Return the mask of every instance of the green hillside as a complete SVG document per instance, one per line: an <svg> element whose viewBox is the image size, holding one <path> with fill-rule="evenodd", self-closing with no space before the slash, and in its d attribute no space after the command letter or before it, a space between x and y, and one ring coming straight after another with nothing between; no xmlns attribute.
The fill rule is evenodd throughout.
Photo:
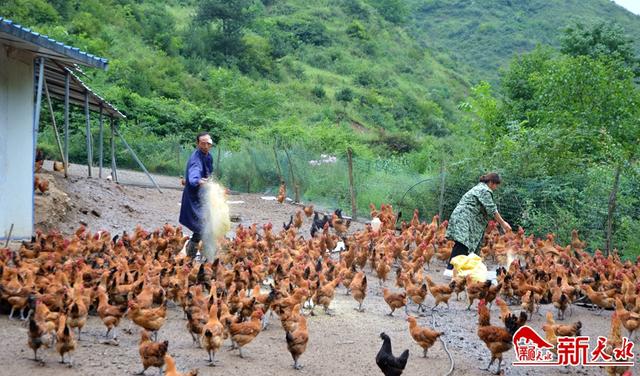
<svg viewBox="0 0 640 376"><path fill-rule="evenodd" d="M629 36L640 35L640 16L634 14L608 0L424 0L412 0L413 13L412 22L416 25L411 34L427 48L442 54L444 65L454 67L475 84L482 79L497 83L499 70L506 67L514 54L531 51L538 44L557 46L563 29L575 23L590 25L602 22L616 23L622 27ZM635 40L636 52L640 51L640 44Z"/></svg>

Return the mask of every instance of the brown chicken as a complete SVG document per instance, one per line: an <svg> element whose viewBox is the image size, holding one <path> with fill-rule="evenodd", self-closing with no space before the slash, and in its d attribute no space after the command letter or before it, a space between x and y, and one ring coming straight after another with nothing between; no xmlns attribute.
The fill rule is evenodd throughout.
<svg viewBox="0 0 640 376"><path fill-rule="evenodd" d="M349 286L349 290L350 290L353 297L359 304L358 308L355 309L362 313L365 310L361 307L366 296L367 288L367 279L365 273L361 271L356 273L351 282Z"/></svg>
<svg viewBox="0 0 640 376"><path fill-rule="evenodd" d="M305 206L303 210L306 216L306 217L310 218L313 215L314 211L314 205L307 205L309 206Z"/></svg>
<svg viewBox="0 0 640 376"><path fill-rule="evenodd" d="M604 309L611 309L615 308L615 299L608 297L605 293L593 291L595 290L589 285L584 284L580 286L585 292L591 302L600 308L600 313Z"/></svg>
<svg viewBox="0 0 640 376"><path fill-rule="evenodd" d="M406 292L398 293L393 293L387 288L383 288L383 295L384 299L387 304L391 309L391 311L387 316L393 316L394 311L402 307L406 306L407 300L406 296L407 296Z"/></svg>
<svg viewBox="0 0 640 376"><path fill-rule="evenodd" d="M341 281L340 276L331 281L321 286L320 278L317 283L317 288L315 294L313 298L314 306L311 311L311 315L315 315L314 312L315 305L319 305L323 306L325 314L332 315L329 310L329 307L335 295L335 290L337 286Z"/></svg>
<svg viewBox="0 0 640 376"><path fill-rule="evenodd" d="M485 344L491 353L491 360L485 370L489 370L494 361L498 359L498 367L495 374L500 374L502 358L502 354L512 348L513 344L512 342L513 336L519 327L519 325L516 317L512 315L506 318L506 328L494 326L490 325L490 314L488 309L484 300L480 300L478 305L479 325L477 331L477 335Z"/></svg>
<svg viewBox="0 0 640 376"><path fill-rule="evenodd" d="M167 376L196 376L198 375L198 371L197 369L193 369L189 371L186 373L182 373L178 372L176 367L175 360L168 354L167 353L164 357L164 361L166 365L166 367L164 375Z"/></svg>
<svg viewBox="0 0 640 376"><path fill-rule="evenodd" d="M64 171L64 163L59 161L53 161L53 170L57 172L61 172Z"/></svg>
<svg viewBox="0 0 640 376"><path fill-rule="evenodd" d="M276 198L279 203L281 204L285 201L286 195L286 186L284 181L281 181L278 194Z"/></svg>
<svg viewBox="0 0 640 376"><path fill-rule="evenodd" d="M628 337L633 339L633 334L640 326L640 314L630 311L626 310L623 305L620 299L616 298L616 308L615 313L621 323L625 328L628 332Z"/></svg>
<svg viewBox="0 0 640 376"><path fill-rule="evenodd" d="M142 375L150 367L156 367L161 370L165 363L165 355L168 349L168 341L164 341L160 343L151 341L150 333L143 329L141 331L141 337L139 343L139 352L143 367L143 370L137 374Z"/></svg>
<svg viewBox="0 0 640 376"><path fill-rule="evenodd" d="M305 352L307 344L309 338L308 334L307 323L305 317L300 314L298 318L297 328L292 332L286 332L285 338L287 343L288 350L292 356L294 361L293 368L297 370L301 369L303 367L298 362L298 360L303 353Z"/></svg>
<svg viewBox="0 0 640 376"><path fill-rule="evenodd" d="M167 309L165 304L159 307L155 308L143 309L139 308L135 302L131 301L128 304L129 309L128 316L135 324L146 330L154 332L155 339L157 339L157 331L163 326L165 322Z"/></svg>
<svg viewBox="0 0 640 376"><path fill-rule="evenodd" d="M113 330L113 340L117 340L117 336L116 329L119 324L122 317L123 317L126 310L126 306L114 306L109 304L107 294L103 291L98 291L98 304L97 311L98 315L103 322L107 329L105 336L108 337L109 333Z"/></svg>
<svg viewBox="0 0 640 376"><path fill-rule="evenodd" d="M61 363L65 364L64 363L65 354L68 354L68 360L69 358L68 366L71 367L73 366L73 362L71 354L76 348L76 341L71 330L67 324L67 319L65 315L61 315L59 319L59 323L58 328L56 335L56 351L60 354L61 358Z"/></svg>
<svg viewBox="0 0 640 376"><path fill-rule="evenodd" d="M260 333L262 326L261 320L263 316L263 312L260 310L256 310L251 316L251 320L249 321L238 323L233 323L229 326L233 347L231 348L238 348L241 359L244 358L242 347L249 343Z"/></svg>
<svg viewBox="0 0 640 376"><path fill-rule="evenodd" d="M218 319L218 307L216 303L212 303L209 313L209 319L203 328L200 340L201 345L207 352L209 356L209 361L210 365L215 365L215 354L218 352L222 345L224 340L224 328L222 324Z"/></svg>
<svg viewBox="0 0 640 376"><path fill-rule="evenodd" d="M557 311L558 319L563 320L565 316L565 311L569 308L570 302L566 294L563 293L560 287L556 286L551 289L552 297L551 299L553 304Z"/></svg>
<svg viewBox="0 0 640 376"><path fill-rule="evenodd" d="M468 309L469 311L475 299L480 299L485 298L485 295L488 291L491 286L492 282L489 280L482 282L474 282L469 274L466 278L466 292L468 303L467 311ZM484 300L488 303L487 299Z"/></svg>
<svg viewBox="0 0 640 376"><path fill-rule="evenodd" d="M556 336L563 336L574 337L581 335L582 322L578 321L572 324L556 324L551 312L547 312L546 317L546 323L541 328L546 331L548 327L552 329Z"/></svg>
<svg viewBox="0 0 640 376"><path fill-rule="evenodd" d="M32 317L29 322L28 341L28 345L34 352L34 361L40 361L37 356L38 349L43 346L48 347L44 341L43 336L45 335L45 331Z"/></svg>
<svg viewBox="0 0 640 376"><path fill-rule="evenodd" d="M408 297L413 303L418 304L418 310L424 310L423 303L425 300L428 293L428 289L426 283L422 283L421 285L414 285L409 278L405 278L404 286ZM405 307L405 313L409 314L408 313L408 303Z"/></svg>
<svg viewBox="0 0 640 376"><path fill-rule="evenodd" d="M409 323L409 331L412 337L423 349L423 357L427 358L427 353L428 349L432 347L437 339L445 333L441 332L438 332L426 327L422 327L418 326L417 321L415 317L410 316L406 319Z"/></svg>
<svg viewBox="0 0 640 376"><path fill-rule="evenodd" d="M445 303L449 307L448 301L453 293L453 288L455 287L455 283L453 280L449 285L445 284L441 285L436 285L429 276L425 277L429 288L429 292L434 296L435 302L434 306L431 310L435 310L437 306L441 303Z"/></svg>

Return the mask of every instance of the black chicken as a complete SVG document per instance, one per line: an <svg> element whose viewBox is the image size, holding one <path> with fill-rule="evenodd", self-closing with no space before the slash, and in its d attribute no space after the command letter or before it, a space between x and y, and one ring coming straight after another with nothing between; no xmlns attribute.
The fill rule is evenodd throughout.
<svg viewBox="0 0 640 376"><path fill-rule="evenodd" d="M398 376L402 374L406 366L409 355L409 350L405 350L399 357L395 357L392 353L392 347L390 337L383 332L379 335L383 339L383 343L376 357L376 363L385 376Z"/></svg>

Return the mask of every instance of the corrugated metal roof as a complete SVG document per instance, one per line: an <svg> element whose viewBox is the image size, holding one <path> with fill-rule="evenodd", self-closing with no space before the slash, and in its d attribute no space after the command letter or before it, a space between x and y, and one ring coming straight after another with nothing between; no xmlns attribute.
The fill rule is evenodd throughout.
<svg viewBox="0 0 640 376"><path fill-rule="evenodd" d="M31 30L12 21L0 16L0 33L5 33L26 42L47 50L53 53L70 59L79 64L106 70L108 65L108 60L83 51L78 48L70 46L55 40L54 39Z"/></svg>

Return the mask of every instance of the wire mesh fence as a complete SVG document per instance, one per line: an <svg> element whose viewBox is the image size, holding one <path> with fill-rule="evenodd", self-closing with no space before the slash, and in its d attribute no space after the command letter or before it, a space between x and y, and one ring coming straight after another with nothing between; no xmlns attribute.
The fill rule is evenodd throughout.
<svg viewBox="0 0 640 376"><path fill-rule="evenodd" d="M409 220L414 209L418 209L423 220L430 220L434 214L441 214L441 220L447 219L464 193L477 183L478 176L485 172L467 166L467 162L444 154L441 170L429 173L418 173L405 158L392 156L372 159L354 156L352 160L354 200L352 201L349 174L349 165L346 153L338 154L320 153L302 145L289 145L283 148L273 143L247 142L242 144L227 145L223 142L211 150L217 175L226 186L235 191L276 195L281 180L286 183L288 197L305 202L313 202L326 209L342 208L344 212L353 215L351 208L355 206L359 219L369 219L369 204L389 203L404 214L402 219ZM516 228L521 225L528 232L541 236L553 232L559 242L569 242L572 229L578 229L593 249L604 247L607 223L609 198L613 180L613 171L605 168L593 168L570 175L550 177L546 176L523 179L514 174L502 173L504 183L493 195L504 218ZM627 250L631 254L640 253L640 192L640 173L636 172L622 175L613 218L613 246ZM186 146L176 137L169 136L151 143L146 134L133 130L123 134L150 171L177 176L184 174L185 164L194 146ZM79 138L70 151L71 161L86 162L82 140L84 136L80 130L73 137ZM118 167L137 168L133 158L123 147L118 147L116 156ZM110 154L105 152L105 166L110 166ZM106 136L104 148L108 151L109 141ZM43 134L44 143L53 136ZM94 150L97 146L98 136L94 135ZM94 164L98 163L98 156L94 152Z"/></svg>

